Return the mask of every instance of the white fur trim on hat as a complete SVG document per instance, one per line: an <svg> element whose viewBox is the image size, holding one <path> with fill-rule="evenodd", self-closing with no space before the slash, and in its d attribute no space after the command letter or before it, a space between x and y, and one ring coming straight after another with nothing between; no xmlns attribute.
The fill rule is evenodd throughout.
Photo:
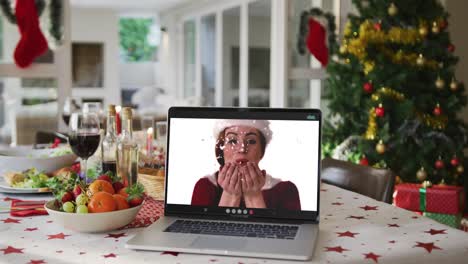
<svg viewBox="0 0 468 264"><path fill-rule="evenodd" d="M267 120L254 120L234 119L221 119L223 120L219 120L215 123L213 131L215 139L218 138L219 135L224 129L235 126L247 126L252 127L257 129L262 133L265 138L267 144L271 141L273 132L271 130L269 126L270 126L270 122Z"/></svg>

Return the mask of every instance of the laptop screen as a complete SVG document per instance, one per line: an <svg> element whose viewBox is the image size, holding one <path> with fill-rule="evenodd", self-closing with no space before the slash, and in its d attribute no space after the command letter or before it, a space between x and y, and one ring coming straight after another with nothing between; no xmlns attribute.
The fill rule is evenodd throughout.
<svg viewBox="0 0 468 264"><path fill-rule="evenodd" d="M167 159L166 204L168 212L197 213L223 215L235 217L280 217L309 219L317 214L319 201L320 131L320 112L316 110L258 109L248 108L241 111L237 108L170 108L169 121Z"/></svg>

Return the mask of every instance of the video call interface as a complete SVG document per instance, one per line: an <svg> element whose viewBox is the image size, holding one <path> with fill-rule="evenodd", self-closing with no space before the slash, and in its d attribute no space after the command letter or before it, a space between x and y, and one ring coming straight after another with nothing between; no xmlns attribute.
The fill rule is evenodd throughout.
<svg viewBox="0 0 468 264"><path fill-rule="evenodd" d="M319 121L313 120L260 120L238 119L171 118L168 147L167 204L213 207L258 208L304 211L317 211L317 199L319 167L319 128Z"/></svg>

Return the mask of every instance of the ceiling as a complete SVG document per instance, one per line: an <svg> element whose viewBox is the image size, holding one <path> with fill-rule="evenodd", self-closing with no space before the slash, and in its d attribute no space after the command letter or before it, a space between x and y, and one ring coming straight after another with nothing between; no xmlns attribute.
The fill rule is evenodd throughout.
<svg viewBox="0 0 468 264"><path fill-rule="evenodd" d="M190 2L190 0L71 0L71 5L75 7L86 8L109 8L124 11L128 11L137 10L146 11L150 10L155 11L163 11L177 6L184 3Z"/></svg>

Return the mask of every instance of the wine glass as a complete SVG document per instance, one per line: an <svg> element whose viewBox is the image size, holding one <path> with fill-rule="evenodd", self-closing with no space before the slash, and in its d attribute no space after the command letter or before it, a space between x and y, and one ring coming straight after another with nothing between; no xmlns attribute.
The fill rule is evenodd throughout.
<svg viewBox="0 0 468 264"><path fill-rule="evenodd" d="M69 125L70 115L74 112L78 112L76 111L80 110L80 104L79 99L72 97L67 97L64 102L63 110L62 112L62 116L63 120L68 127Z"/></svg>
<svg viewBox="0 0 468 264"><path fill-rule="evenodd" d="M102 108L102 106L100 102L87 102L83 104L83 113L95 113L97 116L99 120L101 128L105 128L104 120L105 120L104 112Z"/></svg>
<svg viewBox="0 0 468 264"><path fill-rule="evenodd" d="M69 143L73 152L82 159L81 169L81 173L84 177L87 184L88 183L87 172L87 159L94 154L98 147L100 142L100 132L99 121L98 116L94 113L72 113L70 118L69 129Z"/></svg>

